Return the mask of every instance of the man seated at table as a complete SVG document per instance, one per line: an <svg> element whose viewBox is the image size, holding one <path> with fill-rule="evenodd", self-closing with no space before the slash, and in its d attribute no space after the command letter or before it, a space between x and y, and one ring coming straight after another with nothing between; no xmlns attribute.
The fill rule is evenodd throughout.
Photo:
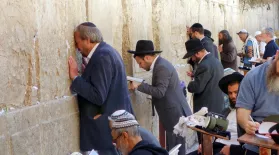
<svg viewBox="0 0 279 155"><path fill-rule="evenodd" d="M121 114L118 119L112 120L110 116L109 120L111 120L111 129L112 129L111 133L113 141L116 145L117 149L123 154L121 155L168 155L168 152L164 149L148 142L148 141L142 139L142 138L139 131L139 126L138 122L133 118L135 117L131 117L126 113L128 112L124 112L122 116Z"/></svg>
<svg viewBox="0 0 279 155"><path fill-rule="evenodd" d="M217 155L221 154L226 155L240 155L244 154L244 151L237 140L238 136L237 128L236 111L235 106L239 88L241 82L244 76L238 72L230 68L226 68L224 71L224 76L219 82L219 86L222 91L226 94L227 94L229 98L230 106L223 111L222 113L229 121L228 129L227 129L231 134L231 139L229 140L220 139L216 139L214 143L213 144L213 154ZM198 153L199 152L201 152L201 147L200 145Z"/></svg>
<svg viewBox="0 0 279 155"><path fill-rule="evenodd" d="M246 75L242 81L236 103L237 111L237 122L245 131L248 134L254 135L263 119L271 115L279 115L279 51L277 51L276 56L262 65L257 67L252 70ZM246 155L254 154L258 154L260 148L250 145L246 144L243 146L247 149L246 151ZM250 119L250 115L252 116L253 120Z"/></svg>

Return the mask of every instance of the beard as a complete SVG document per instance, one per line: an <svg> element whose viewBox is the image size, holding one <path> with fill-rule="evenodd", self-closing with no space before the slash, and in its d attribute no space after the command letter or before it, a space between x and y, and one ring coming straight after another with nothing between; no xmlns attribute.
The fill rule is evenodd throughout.
<svg viewBox="0 0 279 155"><path fill-rule="evenodd" d="M219 39L219 45L220 45L224 44L224 40L223 39Z"/></svg>
<svg viewBox="0 0 279 155"><path fill-rule="evenodd" d="M235 109L235 104L237 103L234 102L230 99L229 98L230 107L234 109Z"/></svg>
<svg viewBox="0 0 279 155"><path fill-rule="evenodd" d="M276 61L274 61L269 67L267 72L267 76L266 81L267 79L266 83L267 81L267 88L270 93L275 93L273 94L279 95L279 76L277 72L276 63ZM279 61L278 59L277 61Z"/></svg>

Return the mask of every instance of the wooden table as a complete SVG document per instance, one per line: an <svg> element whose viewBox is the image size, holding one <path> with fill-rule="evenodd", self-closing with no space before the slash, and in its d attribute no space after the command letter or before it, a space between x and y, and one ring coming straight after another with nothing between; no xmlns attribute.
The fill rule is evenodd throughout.
<svg viewBox="0 0 279 155"><path fill-rule="evenodd" d="M227 137L225 137L218 135L206 132L206 131L193 127L188 126L188 128L189 128L198 132L201 133L202 137L201 135L202 151L202 155L213 155L213 145L212 141L214 137L222 139L229 140L229 138Z"/></svg>
<svg viewBox="0 0 279 155"><path fill-rule="evenodd" d="M270 155L271 153L271 149L276 150L278 150L278 155L279 155L279 145L274 142L271 138L263 138L259 136L255 135L252 135L246 134L238 138L238 141L244 143L253 145L258 146L260 147L259 152L260 155Z"/></svg>

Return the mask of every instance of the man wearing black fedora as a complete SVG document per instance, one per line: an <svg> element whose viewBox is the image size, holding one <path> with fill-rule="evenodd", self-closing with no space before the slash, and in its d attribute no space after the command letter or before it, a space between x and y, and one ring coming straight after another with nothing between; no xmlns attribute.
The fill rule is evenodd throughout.
<svg viewBox="0 0 279 155"><path fill-rule="evenodd" d="M163 51L154 51L153 41L147 40L138 40L135 51L128 51L129 53L134 54L134 57L139 66L147 71L153 71L152 81L152 85L143 82L140 84L131 83L131 89L136 89L141 92L152 96L152 102L153 116L154 114L154 106L158 114L160 120L163 126L166 131L167 145L167 150L169 150L178 144L182 144L179 150L179 155L185 155L185 139L179 136L173 135L173 128L179 120L180 116L188 116L192 114L192 113L183 92L180 87L180 81L177 72L171 63L157 54L161 53Z"/></svg>
<svg viewBox="0 0 279 155"><path fill-rule="evenodd" d="M235 106L239 88L241 82L244 77L243 75L230 68L226 68L224 71L224 76L219 82L219 86L222 91L226 94L228 95L229 99L230 105L228 108L224 109L222 113L229 121L228 127L227 131L229 131L231 135L231 136L230 140L218 139L215 140L213 144L213 154L216 155L221 155L219 154L227 155L231 154L232 155L242 155L246 152L245 151L242 147L237 140L238 136L238 129L236 117L236 110ZM200 144L199 151L200 153L201 151L201 146Z"/></svg>
<svg viewBox="0 0 279 155"><path fill-rule="evenodd" d="M190 58L198 65L196 70L193 76L193 80L189 84L187 88L189 92L194 93L194 98L193 111L195 112L199 111L203 107L207 107L210 112L221 113L224 107L224 100L222 92L218 85L219 80L223 77L223 68L220 62L210 53L206 51L203 45L199 39L191 39L185 43L186 48L187 52L183 58L183 59Z"/></svg>

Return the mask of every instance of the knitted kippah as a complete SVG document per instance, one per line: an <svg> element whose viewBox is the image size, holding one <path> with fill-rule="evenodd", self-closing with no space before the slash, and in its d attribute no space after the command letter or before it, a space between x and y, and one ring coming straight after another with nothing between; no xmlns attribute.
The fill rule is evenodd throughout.
<svg viewBox="0 0 279 155"><path fill-rule="evenodd" d="M119 110L115 112L109 117L109 120L113 121L112 122L112 128L115 129L128 127L138 125L140 124L136 121L134 116L128 112L124 110Z"/></svg>

